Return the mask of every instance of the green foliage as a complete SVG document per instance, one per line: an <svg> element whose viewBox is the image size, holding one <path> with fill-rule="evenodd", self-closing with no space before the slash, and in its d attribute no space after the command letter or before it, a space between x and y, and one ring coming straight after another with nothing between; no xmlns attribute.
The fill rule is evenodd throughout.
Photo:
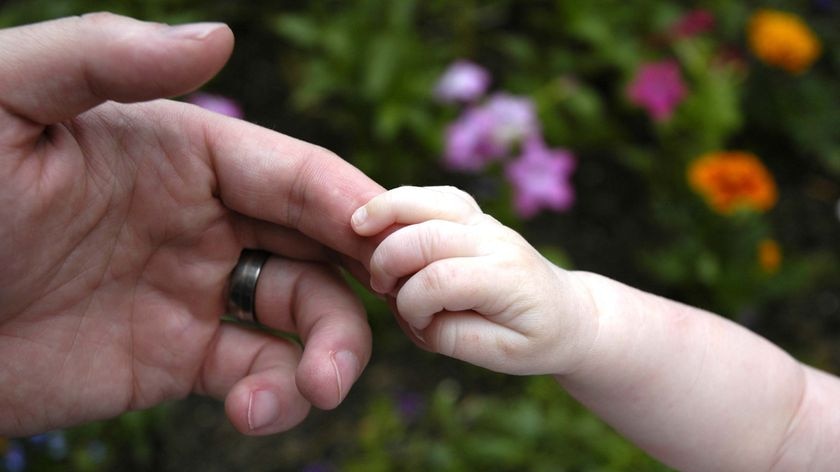
<svg viewBox="0 0 840 472"><path fill-rule="evenodd" d="M430 46L415 27L425 8L440 8L412 2L384 2L365 0L347 6L330 2L315 2L304 12L298 14L281 12L270 20L274 30L294 46L292 62L298 66L289 70L289 79L300 85L292 93L292 104L302 114L318 114L329 106L329 124L337 135L350 137L354 143L351 161L370 175L384 182L409 182L431 164L426 142L438 142L442 122L434 116L430 92L445 60L441 50Z"/></svg>
<svg viewBox="0 0 840 472"><path fill-rule="evenodd" d="M487 470L506 471L564 471L587 470L616 471L651 471L668 470L628 444L601 422L594 418L559 388L552 378L534 377L517 382L523 393L513 395L461 394L459 382L451 379L441 381L429 397L425 414L416 418L407 417L400 411L398 398L383 396L376 397L360 421L360 438L358 446L342 464L342 471L410 471L429 470L452 471Z"/></svg>

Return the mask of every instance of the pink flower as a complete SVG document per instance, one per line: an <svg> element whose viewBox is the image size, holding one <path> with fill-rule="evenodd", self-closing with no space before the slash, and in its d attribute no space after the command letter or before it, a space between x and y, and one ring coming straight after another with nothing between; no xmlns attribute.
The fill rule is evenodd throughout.
<svg viewBox="0 0 840 472"><path fill-rule="evenodd" d="M492 117L494 123L490 138L498 145L508 149L513 145L528 138L539 135L540 128L533 101L526 97L516 96L504 93L498 93L489 98L485 106L486 110Z"/></svg>
<svg viewBox="0 0 840 472"><path fill-rule="evenodd" d="M478 171L494 159L502 157L507 149L497 144L491 138L492 130L495 125L494 117L484 108L470 108L465 111L460 118L449 126L446 133L446 148L444 154L444 162L447 167L453 170L466 171Z"/></svg>
<svg viewBox="0 0 840 472"><path fill-rule="evenodd" d="M505 157L512 149L514 145L539 134L540 129L533 102L527 98L504 94L496 94L481 106L467 109L462 116L447 129L444 162L450 169L465 171L478 171L494 160Z"/></svg>
<svg viewBox="0 0 840 472"><path fill-rule="evenodd" d="M642 64L638 70L632 82L628 85L627 94L631 102L646 109L655 121L667 121L672 115L674 110L685 97L687 93L686 87L681 76L679 66L674 60Z"/></svg>
<svg viewBox="0 0 840 472"><path fill-rule="evenodd" d="M464 60L459 60L449 66L439 80L434 91L436 97L441 101L446 103L461 102L471 102L476 100L482 96L486 91L490 82L490 74L482 67L474 63Z"/></svg>
<svg viewBox="0 0 840 472"><path fill-rule="evenodd" d="M707 10L701 9L696 9L687 13L671 26L670 33L674 38L686 38L696 36L711 31L715 25L715 19L712 13Z"/></svg>
<svg viewBox="0 0 840 472"><path fill-rule="evenodd" d="M570 180L576 166L576 160L568 150L547 148L541 138L536 137L525 142L523 153L517 160L509 164L506 169L506 176L514 188L514 207L518 214L524 218L529 218L535 215L544 208L560 211L569 209L574 202L574 191Z"/></svg>
<svg viewBox="0 0 840 472"><path fill-rule="evenodd" d="M212 111L236 118L243 118L244 114L240 106L235 100L219 95L201 92L197 92L185 97L187 102Z"/></svg>

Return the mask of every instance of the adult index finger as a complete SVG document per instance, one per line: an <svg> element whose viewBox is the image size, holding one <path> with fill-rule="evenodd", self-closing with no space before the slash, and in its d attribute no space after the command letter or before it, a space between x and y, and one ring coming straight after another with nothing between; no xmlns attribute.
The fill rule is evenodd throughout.
<svg viewBox="0 0 840 472"><path fill-rule="evenodd" d="M350 227L350 217L356 209L385 190L356 168L333 153L321 147L245 122L224 117L207 117L203 121L207 152L216 175L217 187L214 191L229 208L246 215L295 229L317 241L366 264L374 247L373 242L356 234Z"/></svg>

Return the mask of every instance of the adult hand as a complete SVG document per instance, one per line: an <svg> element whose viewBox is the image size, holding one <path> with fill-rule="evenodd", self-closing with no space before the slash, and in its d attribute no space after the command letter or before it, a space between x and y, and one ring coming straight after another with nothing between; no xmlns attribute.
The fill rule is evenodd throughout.
<svg viewBox="0 0 840 472"><path fill-rule="evenodd" d="M311 405L330 409L340 403L370 357L370 332L361 306L327 261L333 250L356 259L368 258L371 248L348 228L351 212L383 189L352 167L326 150L241 121L217 115L188 104L152 99L183 94L196 88L220 70L233 48L232 32L223 24L196 24L173 27L107 14L93 14L0 31L0 397L0 435L23 435L119 414L197 392L226 399L226 412L237 429L254 435L283 431L302 421ZM256 310L263 325L299 334L305 346L220 321L226 305L226 283L242 248L260 248L288 258L271 257L265 266L257 288Z"/></svg>

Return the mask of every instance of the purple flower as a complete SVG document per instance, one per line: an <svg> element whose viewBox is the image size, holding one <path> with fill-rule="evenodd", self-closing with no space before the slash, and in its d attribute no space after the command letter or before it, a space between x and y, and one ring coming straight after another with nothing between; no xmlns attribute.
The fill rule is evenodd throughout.
<svg viewBox="0 0 840 472"><path fill-rule="evenodd" d="M40 446L48 443L50 437L48 433L44 433L38 434L32 436L27 439L32 445Z"/></svg>
<svg viewBox="0 0 840 472"><path fill-rule="evenodd" d="M24 450L21 444L16 441L10 441L8 444L8 448L3 458L3 464L6 470L10 472L22 472L26 467L26 459Z"/></svg>
<svg viewBox="0 0 840 472"><path fill-rule="evenodd" d="M540 128L533 101L529 98L511 95L503 93L499 93L492 96L485 105L486 110L493 118L494 123L491 138L496 144L508 149L514 144L540 134Z"/></svg>
<svg viewBox="0 0 840 472"><path fill-rule="evenodd" d="M632 81L627 88L627 95L631 102L646 109L653 119L660 122L669 120L674 110L686 96L687 90L680 73L679 65L674 61L651 62L641 65Z"/></svg>
<svg viewBox="0 0 840 472"><path fill-rule="evenodd" d="M446 147L444 155L444 162L449 169L465 171L479 171L493 160L501 158L511 151L512 146L539 133L539 126L533 102L529 98L513 96L508 94L496 94L481 106L467 109L461 117L448 128L446 136Z"/></svg>
<svg viewBox="0 0 840 472"><path fill-rule="evenodd" d="M813 0L812 3L813 7L819 12L824 13L832 13L837 9L838 5L836 5L834 0Z"/></svg>
<svg viewBox="0 0 840 472"><path fill-rule="evenodd" d="M525 142L523 153L517 160L509 164L506 169L506 177L512 184L514 188L514 207L518 214L524 218L530 218L537 214L541 209L546 208L558 211L569 209L574 202L574 190L570 181L571 176L576 166L576 160L570 152L562 149L548 149L541 138L532 138Z"/></svg>
<svg viewBox="0 0 840 472"><path fill-rule="evenodd" d="M68 446L66 438L63 432L59 431L54 433L49 436L49 440L47 444L48 453L53 460L62 460L68 455Z"/></svg>
<svg viewBox="0 0 840 472"><path fill-rule="evenodd" d="M27 442L40 449L46 449L51 458L56 460L60 460L66 457L68 450L67 443L64 432L60 430L57 430L32 436L28 438Z"/></svg>
<svg viewBox="0 0 840 472"><path fill-rule="evenodd" d="M240 106L235 100L220 95L198 92L185 97L187 102L218 113L240 119L244 117L244 113Z"/></svg>
<svg viewBox="0 0 840 472"><path fill-rule="evenodd" d="M422 415L425 408L425 402L423 397L420 393L414 392L403 392L397 396L397 404L400 415L404 421L409 422L413 421Z"/></svg>
<svg viewBox="0 0 840 472"><path fill-rule="evenodd" d="M302 472L332 472L337 470L334 465L328 462L321 461L307 464L303 467Z"/></svg>
<svg viewBox="0 0 840 472"><path fill-rule="evenodd" d="M677 22L673 24L670 30L671 35L676 38L686 38L696 36L711 31L715 25L715 17L710 11L703 9L697 9L690 11L680 18Z"/></svg>
<svg viewBox="0 0 840 472"><path fill-rule="evenodd" d="M439 79L434 91L435 96L442 102L448 103L461 102L471 102L476 100L482 96L486 91L490 82L490 74L482 67L474 63L464 60L459 60L450 65Z"/></svg>
<svg viewBox="0 0 840 472"><path fill-rule="evenodd" d="M494 159L502 156L506 150L490 139L492 131L495 125L493 116L488 113L485 108L470 108L465 111L460 118L450 125L446 133L446 147L444 155L444 162L449 169L464 171L479 171L488 163Z"/></svg>

